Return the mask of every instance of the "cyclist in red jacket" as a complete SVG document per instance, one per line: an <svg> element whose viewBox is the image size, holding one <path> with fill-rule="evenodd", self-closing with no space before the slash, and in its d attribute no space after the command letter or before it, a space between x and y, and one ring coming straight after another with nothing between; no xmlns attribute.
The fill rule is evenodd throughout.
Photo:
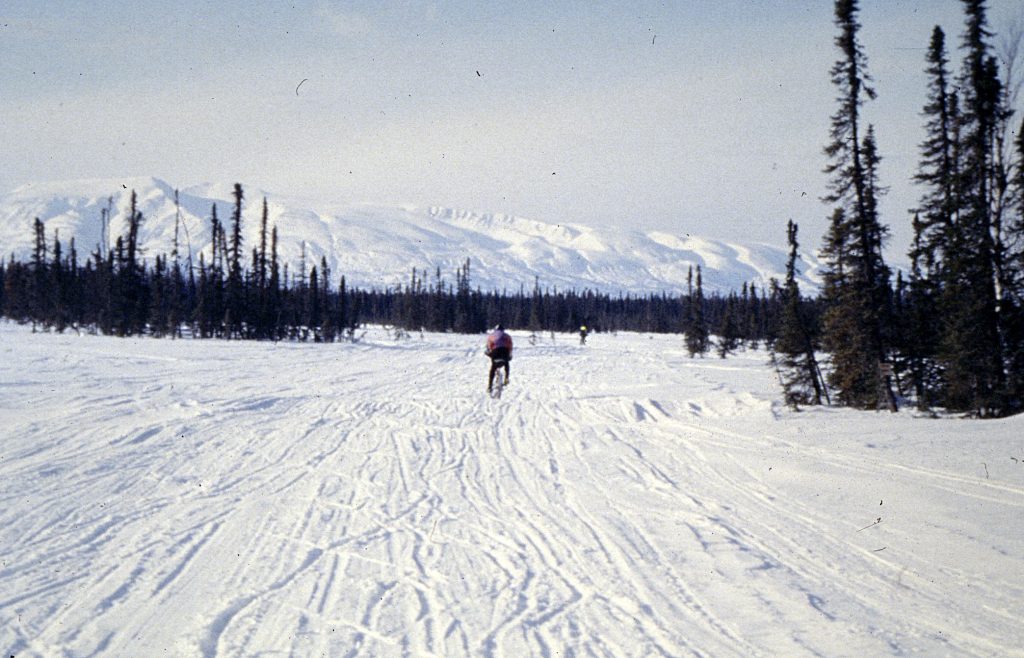
<svg viewBox="0 0 1024 658"><path fill-rule="evenodd" d="M511 336L505 332L502 324L498 324L487 337L485 353L491 360L491 366L488 381L488 392L492 389L495 374L500 367L504 365L505 377L505 384L509 383L510 371L509 363L512 357L513 342Z"/></svg>

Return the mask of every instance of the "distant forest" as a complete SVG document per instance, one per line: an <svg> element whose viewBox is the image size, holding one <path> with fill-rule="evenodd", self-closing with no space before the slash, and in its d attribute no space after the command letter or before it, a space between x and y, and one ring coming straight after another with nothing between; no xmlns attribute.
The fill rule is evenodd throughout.
<svg viewBox="0 0 1024 658"><path fill-rule="evenodd" d="M30 263L12 259L0 265L0 309L5 317L46 330L73 330L121 336L140 335L179 337L330 342L356 339L358 326L367 323L387 325L406 333L420 330L479 334L500 321L511 328L538 333L577 331L584 325L591 331L612 331L718 333L749 344L772 340L774 321L780 307L778 286L767 292L751 284L735 294L704 296L700 267L691 275L689 295L611 295L590 290L552 290L535 281L533 287L512 292L483 291L472 286L469 258L449 281L439 268L432 272L413 269L405 285L378 290L348 287L344 276L334 277L323 257L318 264L302 264L292 273L278 261L277 227L269 228L265 198L258 242L247 255L241 239L243 188L236 183L234 209L229 223L219 221L216 204L211 208L212 258L181 256L176 243L171 255L159 255L149 264L140 257L137 239L144 220L132 192L126 235L119 236L108 254L95 249L82 263L73 240L65 247L58 236L47 236L42 222L36 219L34 249ZM706 340L699 351L711 349Z"/></svg>
<svg viewBox="0 0 1024 658"><path fill-rule="evenodd" d="M0 263L0 314L45 330L76 330L123 336L138 335L203 338L318 341L358 340L361 324L377 323L393 327L398 338L420 330L480 333L497 322L533 334L577 331L583 324L593 331L677 332L691 356L728 355L745 347L767 345L787 401L793 408L828 403L857 408L896 410L901 400L909 400L921 410L939 409L982 417L999 417L1024 411L1024 124L1012 121L1024 78L1024 36L1019 29L995 49L984 0L962 0L965 18L959 72L951 71L945 33L936 26L926 49L927 101L921 112L926 133L914 178L921 190L920 203L908 216L914 231L909 271L893 273L882 256L889 229L881 221L878 202L885 191L878 174L881 157L873 126L865 123L862 106L876 97L859 37L858 0L835 0L837 59L830 70L837 100L825 147L830 227L823 241L824 288L816 298L802 296L795 280L798 226L790 221L786 235L790 249L785 280L760 289L751 284L726 295L704 295L700 268L691 270L685 294L613 295L589 290L553 290L536 281L531 290L483 291L472 286L469 259L448 282L443 273L412 270L406 285L380 290L353 289L321 263L303 263L292 273L277 260L277 229L268 227L265 199L258 242L246 253L241 236L243 188L236 184L233 214L228 224L218 219L216 205L210 210L213 244L211 260L180 255L176 238L173 252L146 262L139 255L138 234L144 219L132 195L127 231L106 254L97 249L81 263L73 240L66 247L36 219L33 259Z"/></svg>

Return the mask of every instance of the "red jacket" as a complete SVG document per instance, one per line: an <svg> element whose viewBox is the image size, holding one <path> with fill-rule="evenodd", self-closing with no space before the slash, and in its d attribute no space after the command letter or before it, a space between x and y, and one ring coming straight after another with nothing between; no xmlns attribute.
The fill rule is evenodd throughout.
<svg viewBox="0 0 1024 658"><path fill-rule="evenodd" d="M486 352L489 353L498 348L506 348L511 356L513 346L513 342L511 336L503 331L499 330L495 330L487 336Z"/></svg>

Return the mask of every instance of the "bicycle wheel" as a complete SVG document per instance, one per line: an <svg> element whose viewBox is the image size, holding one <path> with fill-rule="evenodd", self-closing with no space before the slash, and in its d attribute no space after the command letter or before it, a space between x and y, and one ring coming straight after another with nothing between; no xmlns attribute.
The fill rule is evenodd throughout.
<svg viewBox="0 0 1024 658"><path fill-rule="evenodd" d="M504 362L495 361L496 367L490 393L492 398L496 399L500 399L505 383Z"/></svg>

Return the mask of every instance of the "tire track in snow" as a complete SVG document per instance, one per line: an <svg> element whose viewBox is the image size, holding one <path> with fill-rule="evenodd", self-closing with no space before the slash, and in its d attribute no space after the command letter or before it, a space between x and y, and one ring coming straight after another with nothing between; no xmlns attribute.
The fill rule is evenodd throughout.
<svg viewBox="0 0 1024 658"><path fill-rule="evenodd" d="M861 609L853 616L871 616L878 598L886 596L896 584L898 569L876 553L854 547L849 540L822 534L821 529L828 526L827 520L815 514L797 500L785 499L765 488L757 474L744 467L739 467L745 478L730 477L727 470L716 467L707 469L702 478L709 482L722 481L725 491L732 491L731 506L723 508L703 526L706 534L726 536L726 543L763 562L764 569L790 574L788 588L806 599L808 610L834 621L838 618L828 610L828 601L843 601ZM770 443L776 450L784 441L730 431L719 425L713 429L695 424L700 420L700 405L691 405L698 411L690 422L673 422L683 436L696 431L707 438L686 441L681 445L694 455L693 464L710 464L698 446L711 445L725 451L720 453L731 461L730 451L760 452ZM877 470L853 460L828 458L830 465L866 475L877 474ZM779 532L780 526L763 523L764 513L751 513L758 509L777 514L781 508L787 509L786 532ZM793 614L791 601L782 607L765 598L765 608L780 622ZM900 644L889 631L883 632L877 627L868 631L893 650L902 651ZM912 638L914 634L905 623L906 613L885 620L881 625L901 629ZM940 589L924 596L938 606L948 594ZM708 549L718 548L701 537L701 531L691 525L692 531ZM979 650L968 645L960 645L960 650L970 653ZM860 553L861 560L850 560L851 549ZM904 468L900 465L878 464L884 472L886 466ZM941 636L942 626L934 626L934 632ZM859 565L853 575L849 573L851 565ZM737 518L739 509L745 509L745 513ZM725 500L726 496L717 494L716 499ZM908 469L928 473L927 469ZM805 651L810 648L797 641ZM1008 503L1004 496L999 502Z"/></svg>
<svg viewBox="0 0 1024 658"><path fill-rule="evenodd" d="M0 623L20 616L18 631L0 630L0 643L44 654L57 645L74 654L235 656L276 653L284 655L487 655L495 658L557 655L811 655L839 647L864 655L943 647L973 655L998 646L964 634L985 628L960 621L961 635L944 645L930 636L929 611L949 608L940 585L901 587L893 553L870 554L841 535L848 522L807 501L784 499L785 490L758 471L760 455L806 450L834 472L860 477L883 465L742 428L743 421L772 413L770 403L729 387L744 369L684 360L682 353L630 338L618 344L598 336L586 350L546 343L516 353L512 385L499 402L483 395L486 361L459 336L432 336L427 341L327 346L117 342L129 352L123 384L87 374L73 388L72 405L56 393L41 398L51 411L19 420L18 431L43 439L36 448L20 441L0 472L17 478L28 494L0 488L1 500L33 499L35 519L0 511L8 537L23 536L0 569L0 586L14 585L26 596L0 604ZM228 389L208 390L207 383L241 357L252 367ZM898 469L895 477L956 490L971 484ZM90 575L72 581L49 570L60 559ZM1016 493L980 486L974 492L1005 505ZM84 367L103 373L101 357L71 351ZM992 584L982 584L996 607L1009 599ZM61 607L76 596L92 605ZM64 438L42 437L55 428Z"/></svg>

